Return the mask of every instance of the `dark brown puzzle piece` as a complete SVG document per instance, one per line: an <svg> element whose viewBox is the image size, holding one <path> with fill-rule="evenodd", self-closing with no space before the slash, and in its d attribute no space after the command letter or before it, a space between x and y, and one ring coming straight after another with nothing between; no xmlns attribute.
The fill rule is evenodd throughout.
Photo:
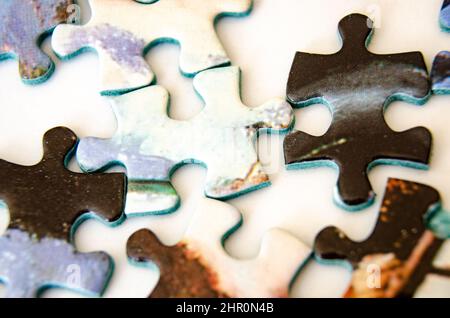
<svg viewBox="0 0 450 318"><path fill-rule="evenodd" d="M422 127L414 128L404 132L395 132L386 123L384 117L384 109L391 101L399 99L419 104L425 102L430 92L430 84L424 59L420 52L380 55L369 52L366 47L372 33L371 22L365 15L351 14L340 21L339 30L344 43L340 52L330 55L322 55L297 52L290 73L287 88L287 99L295 106L302 107L317 103L327 104L332 109L333 119L331 126L324 136L317 137L298 131L287 136L284 143L285 163L297 168L322 165L326 162L332 162L339 168L338 193L337 202L351 210L356 210L364 207L373 202L374 195L366 172L376 164L397 164L423 168L428 164L432 139L430 132Z"/></svg>
<svg viewBox="0 0 450 318"><path fill-rule="evenodd" d="M152 262L159 268L160 274L160 279L155 289L149 297L154 298L208 298L227 297L215 289L215 280L214 273L201 263L196 255L189 251L182 242L172 247L168 247L162 244L154 234L148 230L140 230L132 235L129 239L127 245L127 253L129 258L134 262Z"/></svg>
<svg viewBox="0 0 450 318"><path fill-rule="evenodd" d="M58 127L47 132L44 137L44 155L41 162L33 166L22 166L0 160L0 200L4 201L8 207L10 215L10 222L9 229L20 229L40 238L49 237L70 241L71 228L79 218L88 212L92 212L109 222L118 221L122 215L126 190L126 178L124 174L115 173L107 174L84 174L72 172L66 169L66 165L77 143L77 137L72 131L66 128Z"/></svg>
<svg viewBox="0 0 450 318"><path fill-rule="evenodd" d="M450 271L433 269L432 262L444 241L434 236L432 232L426 228L426 220L440 204L440 196L435 189L421 184L395 179L389 179L376 227L370 237L362 242L355 242L350 239L341 231L334 227L327 228L320 232L315 241L315 254L320 261L334 262L339 261L346 261L350 263L354 271L354 282L356 272L360 269L364 270L367 264L380 264L382 271L382 286L369 296L388 297L412 297L428 273L434 273L450 277ZM358 282L348 289L346 296L351 297L361 296L355 288Z"/></svg>

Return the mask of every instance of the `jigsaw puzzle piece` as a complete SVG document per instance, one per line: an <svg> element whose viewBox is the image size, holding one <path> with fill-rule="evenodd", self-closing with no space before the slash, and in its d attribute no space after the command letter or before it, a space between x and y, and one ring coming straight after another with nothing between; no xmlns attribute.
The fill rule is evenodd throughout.
<svg viewBox="0 0 450 318"><path fill-rule="evenodd" d="M77 139L74 133L66 128L58 127L47 132L44 136L44 154L40 163L32 166L22 166L0 160L0 198L7 205L10 215L10 228L19 229L43 237L48 236L69 241L71 225L75 224L80 217L85 218L88 212L106 222L118 222L123 216L122 214L126 189L126 178L124 174L96 174L90 175L79 173L74 173L66 169L66 165L77 144Z"/></svg>
<svg viewBox="0 0 450 318"><path fill-rule="evenodd" d="M105 253L84 254L75 252L74 248L70 243L72 235L78 225L88 217L95 217L105 222L120 222L123 218L123 210L126 187L126 178L124 174L97 174L91 175L76 173L67 170L66 166L77 144L77 139L74 133L67 128L59 127L46 132L43 143L44 154L41 162L32 166L22 166L0 160L0 199L7 206L10 216L10 223L6 232L0 239L0 278L7 284L7 296L19 296L28 297L37 296L42 289L52 286L59 286L94 294L101 293L111 273L112 263ZM77 276L78 269L82 271L81 276ZM71 274L70 269L76 272Z"/></svg>
<svg viewBox="0 0 450 318"><path fill-rule="evenodd" d="M362 15L351 14L340 21L339 30L344 43L340 52L330 55L311 54L298 52L292 66L287 87L287 97L290 103L298 107L304 107L321 102L329 107L333 115L332 125L324 136L314 137L299 131L290 134L285 138L284 147L285 161L289 168L305 168L313 166L331 165L339 167L339 179L335 199L338 204L349 210L359 210L373 203L374 194L367 176L368 171L374 166L380 164L395 164L417 168L426 168L429 158L432 138L429 131L421 127L402 132L395 132L385 123L384 110L394 99L420 104L426 101L431 90L426 67L422 54L418 52L384 55L373 54L367 50L366 43L373 31L369 25L370 19Z"/></svg>
<svg viewBox="0 0 450 318"><path fill-rule="evenodd" d="M259 254L254 260L238 260L229 256L223 247L223 242L241 225L241 216L239 212L224 203L208 199L206 203L197 210L182 240L174 246L164 246L153 233L148 230L140 230L131 236L127 245L127 252L131 261L140 265L157 266L160 273L160 279L150 298L169 297L287 297L290 283L296 275L301 265L309 258L310 249L294 237L281 230L273 229L264 236Z"/></svg>
<svg viewBox="0 0 450 318"><path fill-rule="evenodd" d="M438 94L450 94L450 52L446 51L441 51L436 57L433 64L431 75L433 89L433 93ZM440 22L442 29L447 32L450 32L450 0L445 0L441 11Z"/></svg>
<svg viewBox="0 0 450 318"><path fill-rule="evenodd" d="M92 10L92 17L88 24L82 26L62 25L56 28L52 40L52 45L56 54L62 58L69 58L87 49L93 49L99 53L101 80L101 90L103 95L116 95L150 85L154 79L154 74L144 58L146 51L161 42L177 42L181 48L179 64L182 73L192 76L203 70L224 65L229 63L229 59L215 32L214 25L218 18L224 16L236 16L249 14L252 6L252 0L177 0L143 1L121 0L89 0Z"/></svg>
<svg viewBox="0 0 450 318"><path fill-rule="evenodd" d="M341 231L334 227L327 228L320 232L315 241L314 249L316 257L323 263L338 263L349 265L353 272L350 285L345 295L347 297L413 297L428 275L438 275L443 279L450 280L450 272L448 267L444 270L440 269L438 254L447 242L439 238L427 228L426 223L438 209L440 205L440 197L437 191L430 187L412 182L394 179L389 179L377 223L371 236L363 242L355 242L349 238ZM447 267L449 259L445 261Z"/></svg>
<svg viewBox="0 0 450 318"><path fill-rule="evenodd" d="M447 239L443 244L436 257L433 262L433 266L435 269L435 273L426 276L424 282L423 282L414 297L437 298L450 298L450 280L448 276L450 272L450 240ZM447 228L447 233L450 233L450 227ZM450 238L449 234L445 238ZM449 225L447 222L447 227Z"/></svg>
<svg viewBox="0 0 450 318"><path fill-rule="evenodd" d="M449 32L450 32L450 0L444 0L444 2L441 10L440 19L440 24L443 30Z"/></svg>
<svg viewBox="0 0 450 318"><path fill-rule="evenodd" d="M20 75L23 81L28 84L38 84L44 81L50 77L55 66L51 60L39 47L46 35L51 32L56 25L66 22L69 17L70 6L74 4L74 0L47 0L21 1L5 0L0 3L0 60L13 58L19 60L19 69Z"/></svg>
<svg viewBox="0 0 450 318"><path fill-rule="evenodd" d="M28 233L20 230L8 230L0 239L0 278L5 278L6 298L31 298L37 296L47 288L56 287L62 287L92 296L101 295L110 277L113 265L112 261L107 254L101 252L95 253L77 253L71 244L58 239L50 238L37 239Z"/></svg>
<svg viewBox="0 0 450 318"><path fill-rule="evenodd" d="M441 51L436 57L433 63L432 71L431 73L433 92L435 94L441 95L442 94L450 94L450 52L446 51Z"/></svg>
<svg viewBox="0 0 450 318"><path fill-rule="evenodd" d="M158 181L132 180L128 184L128 190L126 196L125 215L130 216L161 215L169 213L176 210L180 204L180 200L176 191L173 187L170 182Z"/></svg>
<svg viewBox="0 0 450 318"><path fill-rule="evenodd" d="M153 86L110 99L118 122L118 130L112 139L84 138L78 147L77 158L83 171L91 172L118 164L126 166L129 183L142 182L159 182L163 186L160 195L169 194L167 207L175 202L177 197L169 182L171 174L182 164L193 163L200 163L207 167L205 193L208 197L226 199L267 185L269 180L260 163L255 147L256 139L259 131L282 131L289 128L293 119L292 108L283 99L274 99L258 107L247 107L241 101L239 92L240 80L240 70L236 67L210 69L196 76L194 80L194 87L205 103L204 109L192 119L185 121L173 120L167 116L169 97L168 91L159 86ZM128 197L127 204L130 204L132 198Z"/></svg>

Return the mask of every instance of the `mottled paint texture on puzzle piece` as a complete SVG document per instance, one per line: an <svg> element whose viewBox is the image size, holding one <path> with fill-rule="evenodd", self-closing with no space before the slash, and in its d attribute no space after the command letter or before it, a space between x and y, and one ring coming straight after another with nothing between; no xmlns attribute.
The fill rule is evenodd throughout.
<svg viewBox="0 0 450 318"><path fill-rule="evenodd" d="M126 184L125 174L100 174L90 175L72 172L66 169L66 165L77 143L76 135L67 128L58 127L46 132L43 143L44 155L40 163L32 166L22 166L0 160L0 198L6 205L10 214L10 222L7 232L0 240L0 275L7 285L7 296L19 296L28 297L37 296L41 288L51 285L77 289L75 284L63 280L69 261L83 271L87 276L79 281L79 287L82 291L97 294L102 291L110 275L112 265L110 259L103 254L82 254L76 253L70 243L72 233L79 222L88 216L94 216L108 222L116 222L122 219ZM89 281L83 280L89 277Z"/></svg>
<svg viewBox="0 0 450 318"><path fill-rule="evenodd" d="M428 274L436 274L450 279L450 269L436 269L432 263L444 242L427 229L426 223L440 203L440 198L438 193L435 189L421 184L395 179L389 179L376 226L370 237L362 242L355 242L350 239L341 231L334 227L327 228L320 232L315 240L314 251L319 260L326 263L347 262L351 265L353 271L351 283L345 295L347 297L412 297L416 292ZM374 272L374 266L379 269L380 276L377 285L371 286L367 283Z"/></svg>
<svg viewBox="0 0 450 318"><path fill-rule="evenodd" d="M212 198L226 199L267 185L269 180L258 157L255 143L259 131L282 131L289 128L293 120L293 114L290 105L280 98L273 99L258 107L248 107L241 102L240 93L240 70L236 67L225 67L205 71L195 77L194 86L205 104L204 109L192 119L185 121L173 120L168 115L169 93L161 86L153 86L110 99L118 122L118 130L112 139L86 138L81 140L77 153L77 158L81 168L88 172L100 170L119 163L125 166L130 183L158 181L165 182L169 181L172 173L181 165L189 163L198 163L207 167L205 194ZM146 188L143 186L140 198L145 199ZM130 197L126 205L136 204ZM164 196L165 191L160 191L159 196ZM167 195L172 195L172 191L167 191ZM135 200L140 200L136 194ZM169 183L164 184L169 187Z"/></svg>
<svg viewBox="0 0 450 318"><path fill-rule="evenodd" d="M163 42L174 42L180 45L180 69L183 74L193 76L199 72L211 68L228 64L230 61L215 32L215 23L221 16L238 16L248 14L252 7L252 0L170 0L148 1L116 0L89 0L92 10L92 19L84 26L61 25L55 30L52 40L52 46L57 55L63 58L70 58L86 50L92 49L98 52L100 61L101 83L101 91L103 95L117 95L149 85L154 82L154 75L144 56L151 47Z"/></svg>
<svg viewBox="0 0 450 318"><path fill-rule="evenodd" d="M75 2L71 0L2 0L0 3L0 59L11 58L17 58L19 62L19 69L22 79L27 83L37 83L43 81L50 76L53 69L53 63L50 59L39 47L45 35L49 32L57 25L66 22L70 13L68 9Z"/></svg>
<svg viewBox="0 0 450 318"><path fill-rule="evenodd" d="M324 103L331 109L333 117L330 128L323 136L315 137L301 131L293 132L286 137L284 144L285 162L292 167L305 167L330 163L338 167L339 173L336 201L349 210L356 210L374 202L374 194L367 175L368 171L377 164L397 164L417 168L425 168L428 163L432 139L429 131L422 127L414 128L404 132L395 132L385 123L384 110L390 102L399 99L417 104L425 102L430 92L430 84L425 63L422 54L418 52L383 55L372 54L365 46L373 30L367 17L357 14L351 14L340 21L339 30L344 43L340 52L330 55L321 55L297 52L292 66L287 87L287 98L295 106L302 107L317 103Z"/></svg>

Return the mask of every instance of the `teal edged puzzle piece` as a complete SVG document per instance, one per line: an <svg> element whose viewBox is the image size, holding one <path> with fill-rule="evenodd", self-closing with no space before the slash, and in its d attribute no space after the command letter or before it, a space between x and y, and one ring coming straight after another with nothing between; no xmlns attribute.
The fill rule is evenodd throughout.
<svg viewBox="0 0 450 318"><path fill-rule="evenodd" d="M171 42L179 44L180 48L179 66L182 73L188 76L193 76L201 71L215 67L227 65L230 61L215 31L215 24L220 17L227 16L245 16L251 11L253 0L166 0L152 1L116 0L89 0L92 10L92 19L85 25L80 26L68 25L62 25L57 27L52 38L52 48L61 59L68 59L87 50L93 50L97 52L100 60L101 90L101 95L117 95L150 85L154 82L154 75L143 55L154 46L163 42Z"/></svg>
<svg viewBox="0 0 450 318"><path fill-rule="evenodd" d="M372 233L366 240L359 242L353 241L343 232L335 227L327 227L317 235L314 246L314 252L318 261L324 264L338 264L349 268L352 273L352 277L344 296L351 298L370 298L414 297L424 286L431 284L429 279L432 275L435 282L445 282L450 283L450 253L448 236L442 236L442 228L449 225L442 222L446 218L436 216L442 208L439 193L433 188L422 184L396 179L389 178L376 225ZM433 232L433 228L439 228L440 233ZM434 226L430 226L430 219L434 222Z"/></svg>
<svg viewBox="0 0 450 318"><path fill-rule="evenodd" d="M36 0L32 1L26 0L2 0L0 3L0 60L11 59L17 59L19 63L19 69L20 75L24 83L29 84L38 84L48 79L51 75L54 69L54 64L50 58L39 48L45 37L59 24L67 22L70 14L70 6L74 4L75 0Z"/></svg>
<svg viewBox="0 0 450 318"><path fill-rule="evenodd" d="M214 298L218 297L245 298L267 298L288 297L290 287L299 272L311 255L311 249L305 244L285 231L275 228L271 229L264 234L258 255L252 259L236 259L230 256L224 248L225 241L242 225L242 215L230 205L219 201L207 199L202 201L196 210L180 242L173 246L167 246L161 243L155 234L147 229L143 229L133 234L129 239L127 245L127 255L132 264L150 268L159 272L159 279L149 298Z"/></svg>
<svg viewBox="0 0 450 318"><path fill-rule="evenodd" d="M201 164L207 168L205 193L208 197L225 200L268 185L269 179L259 160L255 145L258 133L262 131L284 131L290 128L293 121L293 113L289 104L280 98L273 99L258 107L248 107L243 104L240 97L240 70L236 67L225 67L204 71L195 77L193 83L195 89L202 99L205 105L202 111L190 120L182 121L172 119L168 117L169 93L162 86L152 86L117 97L109 97L118 122L118 130L111 139L85 138L81 140L77 153L77 160L82 170L88 172L104 170L116 165L121 165L126 168L130 190L137 184L143 187L138 191L128 193L126 215L154 213L152 196L168 203L163 210L167 212L171 210L170 202L175 203L177 196L170 183L170 177L175 170L182 165L192 163ZM161 186L154 191L144 185L156 183ZM151 207L143 210L146 205Z"/></svg>
<svg viewBox="0 0 450 318"><path fill-rule="evenodd" d="M358 211L372 204L375 197L368 175L373 167L383 164L397 165L419 169L427 169L432 145L432 135L425 127L417 127L401 132L393 131L385 121L384 111L393 102L399 100L421 105L427 101L431 93L431 85L423 56L420 52L413 52L379 55L369 51L368 46L374 30L373 23L368 17L358 14L352 14L343 18L339 23L339 31L343 41L342 48L336 53L327 55L297 52L289 76L287 87L287 99L295 107L305 107L319 103L327 106L332 114L332 124L323 136L313 136L301 131L296 131L287 135L284 141L284 150L285 160L288 169L299 169L322 166L338 167L339 173L334 199L338 205L350 211Z"/></svg>

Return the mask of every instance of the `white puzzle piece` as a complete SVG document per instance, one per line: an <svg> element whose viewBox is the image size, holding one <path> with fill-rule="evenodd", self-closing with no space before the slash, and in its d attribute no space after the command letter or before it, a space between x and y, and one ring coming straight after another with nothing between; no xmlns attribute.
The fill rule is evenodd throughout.
<svg viewBox="0 0 450 318"><path fill-rule="evenodd" d="M153 86L112 98L112 105L118 121L118 129L112 139L86 138L81 140L77 153L77 159L83 171L90 172L100 170L115 164L126 166L130 189L135 189L135 184L140 184L141 188L136 191L130 191L127 198L126 214L146 213L150 210L138 210L144 206L151 205L153 196L168 197L166 208L170 211L170 204L176 204L175 193L169 182L171 173L182 164L191 163L199 163L207 167L205 191L206 196L219 199L226 199L269 185L269 179L262 167L255 146L258 131L265 130L283 131L289 128L293 120L293 113L290 105L281 98L273 99L258 107L246 107L240 99L240 72L238 67L227 67L204 71L194 78L194 87L205 103L203 110L190 120L182 121L172 119L167 116L169 95L163 87ZM145 187L146 182L154 183L159 181L159 187ZM148 202L139 205L138 200Z"/></svg>
<svg viewBox="0 0 450 318"><path fill-rule="evenodd" d="M224 65L229 63L229 59L216 34L214 26L218 18L222 16L236 16L249 14L252 6L252 0L161 0L157 1L111 0L89 0L92 11L92 19L84 26L68 25L61 25L55 29L52 40L52 46L56 54L62 58L69 58L85 50L92 49L97 52L100 60L101 84L102 95L118 94L146 86L152 83L154 79L154 74L143 57L148 49L161 42L175 42L179 44L181 49L180 58L180 68L183 73L191 76L203 70Z"/></svg>

